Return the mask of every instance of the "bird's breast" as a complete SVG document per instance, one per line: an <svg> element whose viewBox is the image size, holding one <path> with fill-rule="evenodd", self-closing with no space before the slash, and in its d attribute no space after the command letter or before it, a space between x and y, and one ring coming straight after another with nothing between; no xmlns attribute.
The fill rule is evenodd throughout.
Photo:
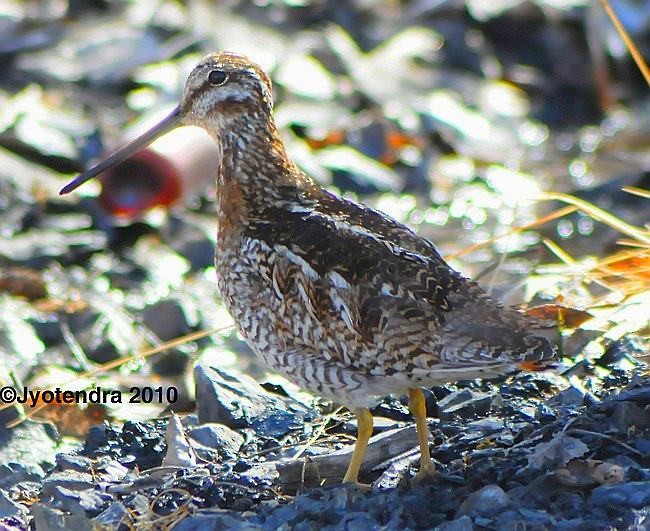
<svg viewBox="0 0 650 531"><path fill-rule="evenodd" d="M250 346L259 353L274 351L297 350L316 352L325 357L348 363L358 348L360 339L352 324L347 303L332 284L323 284L317 273L296 257L291 262L283 245L274 246L265 241L250 237L240 237L237 246L232 246L216 254L218 284L224 303Z"/></svg>
<svg viewBox="0 0 650 531"><path fill-rule="evenodd" d="M217 253L227 251L229 247L238 246L240 237L249 210L242 185L235 179L219 179L217 191L218 213Z"/></svg>

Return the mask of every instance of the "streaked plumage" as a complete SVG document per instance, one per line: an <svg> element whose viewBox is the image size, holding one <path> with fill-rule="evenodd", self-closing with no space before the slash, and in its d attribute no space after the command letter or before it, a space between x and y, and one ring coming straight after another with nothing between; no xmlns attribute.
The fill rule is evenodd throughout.
<svg viewBox="0 0 650 531"><path fill-rule="evenodd" d="M338 197L320 187L289 160L272 117L271 83L267 75L248 59L224 52L205 57L189 76L180 108L145 138L149 141L178 123L202 126L213 136L221 155L218 183L219 212L216 263L219 291L246 342L268 365L302 387L356 410L360 423L360 440L345 480L356 481L364 446L373 425L366 409L388 394L409 394L421 437L425 473L434 471L426 450L426 429L420 387L461 379L494 376L515 369L519 363L552 359L556 350L548 340L530 331L539 325L512 308L503 308L474 283L450 268L431 244L400 223L371 208ZM80 182L94 174L92 169Z"/></svg>

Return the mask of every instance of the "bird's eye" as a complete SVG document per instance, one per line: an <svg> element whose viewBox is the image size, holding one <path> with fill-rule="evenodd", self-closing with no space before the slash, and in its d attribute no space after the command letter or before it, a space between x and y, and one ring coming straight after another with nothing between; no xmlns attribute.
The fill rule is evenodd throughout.
<svg viewBox="0 0 650 531"><path fill-rule="evenodd" d="M221 86L225 84L228 80L228 74L222 70L211 70L208 76L208 80L211 85L216 86Z"/></svg>

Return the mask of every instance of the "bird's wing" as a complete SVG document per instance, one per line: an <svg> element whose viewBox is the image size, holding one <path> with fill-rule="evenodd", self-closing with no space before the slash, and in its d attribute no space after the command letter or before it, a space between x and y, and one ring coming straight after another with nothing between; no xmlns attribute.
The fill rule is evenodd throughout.
<svg viewBox="0 0 650 531"><path fill-rule="evenodd" d="M262 214L246 228L248 235L274 246L276 252L302 271L303 293L307 294L311 306L324 309L329 306L330 312L320 311L326 320L339 316L350 330L356 332L359 344L373 345L387 358L374 360L379 368L393 364L395 371L407 372L445 367L456 368L479 364L494 365L552 357L553 349L546 339L531 335L528 321L516 310L503 307L487 296L480 287L453 270L444 262L431 243L418 236L405 226L369 208L337 199L331 208L324 208L322 203L314 207L296 206ZM364 367L372 371L373 362L369 361Z"/></svg>

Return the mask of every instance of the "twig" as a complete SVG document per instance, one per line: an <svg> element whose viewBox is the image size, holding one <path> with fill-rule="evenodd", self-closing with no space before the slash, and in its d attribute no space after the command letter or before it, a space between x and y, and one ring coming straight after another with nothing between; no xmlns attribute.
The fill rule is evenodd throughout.
<svg viewBox="0 0 650 531"><path fill-rule="evenodd" d="M200 331L174 339L152 348L134 354L126 357L117 359L95 367L91 370L83 373L65 382L56 385L60 387L64 387L81 379L92 377L125 364L135 359L144 358L192 341L232 328L235 325L228 325L223 327ZM41 404L41 405L31 409L27 415L6 424L6 428L12 428L18 425L32 417L49 404ZM12 406L11 404L1 404L0 411Z"/></svg>
<svg viewBox="0 0 650 531"><path fill-rule="evenodd" d="M544 224L572 213L579 209L575 206L567 206L556 210L548 214L529 223L511 228L509 231L504 234L490 238L444 256L445 260L449 260L463 256L482 248L503 238L519 232L535 228Z"/></svg>
<svg viewBox="0 0 650 531"><path fill-rule="evenodd" d="M634 42L630 37L608 0L600 0L603 8L612 22L640 71L649 85L650 85L650 70L648 66Z"/></svg>
<svg viewBox="0 0 650 531"><path fill-rule="evenodd" d="M312 435L300 449L299 449L294 457L294 461L295 460L299 459L306 450L313 444L317 441L326 430L330 420L336 416L344 407L338 407L338 408L326 416L324 420L317 430Z"/></svg>
<svg viewBox="0 0 650 531"><path fill-rule="evenodd" d="M622 191L641 197L645 198L650 199L650 190L643 189L638 187L630 186L624 186L623 188L622 186Z"/></svg>
<svg viewBox="0 0 650 531"><path fill-rule="evenodd" d="M631 452L644 458L645 454L622 442L611 436L605 434L577 428L575 428L564 432L567 434L575 434L590 435L609 440L621 446Z"/></svg>
<svg viewBox="0 0 650 531"><path fill-rule="evenodd" d="M606 224L620 232L644 243L650 244L650 232L639 228L628 223L615 216L584 200L568 194L555 192L549 192L541 195L540 199L547 200L555 200L564 202L574 206L578 209L596 220Z"/></svg>
<svg viewBox="0 0 650 531"><path fill-rule="evenodd" d="M343 477L353 451L352 445L341 450L324 455L319 455L303 461L290 460L277 463L276 468L280 476L280 482L284 485L299 485L316 482L320 483L324 480L339 480ZM362 468L362 472L370 470L381 463L418 446L418 440L415 426L411 425L379 434L370 439Z"/></svg>

